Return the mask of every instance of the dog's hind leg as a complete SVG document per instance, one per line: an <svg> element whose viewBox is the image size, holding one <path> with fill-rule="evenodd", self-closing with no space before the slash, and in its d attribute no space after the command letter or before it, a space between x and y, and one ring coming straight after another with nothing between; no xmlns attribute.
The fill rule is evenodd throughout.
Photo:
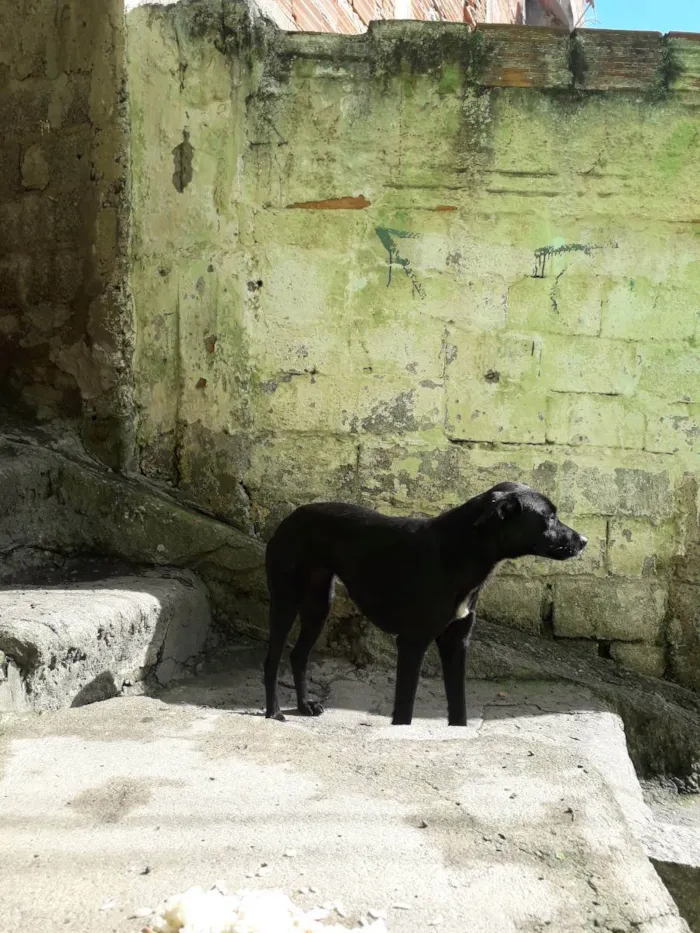
<svg viewBox="0 0 700 933"><path fill-rule="evenodd" d="M398 635L397 642L398 653L394 711L393 710L392 725L411 725L416 693L423 661L429 642L416 641Z"/></svg>
<svg viewBox="0 0 700 933"><path fill-rule="evenodd" d="M467 615L452 622L436 640L441 660L448 710L448 724L455 726L467 726L466 681L467 649L468 643L475 621L475 613L471 610Z"/></svg>
<svg viewBox="0 0 700 933"><path fill-rule="evenodd" d="M291 653L290 657L297 697L297 705L300 713L307 716L317 716L323 714L323 707L319 701L308 699L308 680L307 673L310 654L319 637L327 619L331 607L333 584L333 575L324 570L317 570L311 574L303 596L300 611L300 635Z"/></svg>
<svg viewBox="0 0 700 933"><path fill-rule="evenodd" d="M293 626L298 607L298 600L292 595L281 598L272 596L270 606L270 636L268 653L264 663L264 681L266 697L266 717L280 721L285 719L280 708L278 696L277 681L280 662L287 638Z"/></svg>

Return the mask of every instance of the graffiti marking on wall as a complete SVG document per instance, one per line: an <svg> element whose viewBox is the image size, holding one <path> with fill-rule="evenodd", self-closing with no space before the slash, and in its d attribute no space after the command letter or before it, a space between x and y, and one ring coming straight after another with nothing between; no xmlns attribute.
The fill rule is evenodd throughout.
<svg viewBox="0 0 700 933"><path fill-rule="evenodd" d="M411 281L412 287L412 294L417 294L423 301L426 296L424 287L418 280L409 260L400 254L395 239L416 239L419 234L389 228L377 227L376 231L377 235L388 254L389 265L387 287L391 285L392 279L392 271L394 266L400 266Z"/></svg>

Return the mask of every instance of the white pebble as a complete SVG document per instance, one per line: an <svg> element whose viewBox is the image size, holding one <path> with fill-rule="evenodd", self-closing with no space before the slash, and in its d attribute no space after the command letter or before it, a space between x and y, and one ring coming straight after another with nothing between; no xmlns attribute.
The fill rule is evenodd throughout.
<svg viewBox="0 0 700 933"><path fill-rule="evenodd" d="M294 850L288 850L284 852L284 857L288 858L292 858L296 857L296 851Z"/></svg>
<svg viewBox="0 0 700 933"><path fill-rule="evenodd" d="M138 909L132 914L132 918L137 919L146 918L151 916L155 912L150 908L144 907L139 909Z"/></svg>
<svg viewBox="0 0 700 933"><path fill-rule="evenodd" d="M111 901L107 901L103 903L100 907L100 911L109 911L113 909L117 906L116 901L112 900Z"/></svg>
<svg viewBox="0 0 700 933"><path fill-rule="evenodd" d="M410 910L411 908L412 907L408 904L404 903L398 903L393 905L393 908L399 910Z"/></svg>
<svg viewBox="0 0 700 933"><path fill-rule="evenodd" d="M440 915L430 921L428 925L431 926L438 926L443 923L444 918Z"/></svg>
<svg viewBox="0 0 700 933"><path fill-rule="evenodd" d="M371 918L376 920L384 918L384 914L381 912L373 908L367 910L367 913Z"/></svg>

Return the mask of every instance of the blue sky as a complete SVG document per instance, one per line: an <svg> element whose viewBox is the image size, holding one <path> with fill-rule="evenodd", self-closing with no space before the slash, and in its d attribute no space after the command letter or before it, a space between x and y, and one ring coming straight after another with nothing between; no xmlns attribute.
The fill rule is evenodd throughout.
<svg viewBox="0 0 700 933"><path fill-rule="evenodd" d="M596 15L587 17L589 25L595 28L653 30L664 32L675 31L685 31L700 32L700 0L596 0Z"/></svg>

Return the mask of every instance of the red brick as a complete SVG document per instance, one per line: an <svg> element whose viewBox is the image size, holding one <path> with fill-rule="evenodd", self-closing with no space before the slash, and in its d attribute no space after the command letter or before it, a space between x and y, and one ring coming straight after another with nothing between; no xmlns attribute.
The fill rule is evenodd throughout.
<svg viewBox="0 0 700 933"><path fill-rule="evenodd" d="M382 18L382 14L375 0L352 0L352 6L356 14L364 25L368 25L370 21L376 20Z"/></svg>
<svg viewBox="0 0 700 933"><path fill-rule="evenodd" d="M363 31L363 23L346 0L329 0L337 10L338 20L340 31L344 33L355 34Z"/></svg>
<svg viewBox="0 0 700 933"><path fill-rule="evenodd" d="M292 0L275 0L275 5L278 6L289 19L293 19L293 7Z"/></svg>
<svg viewBox="0 0 700 933"><path fill-rule="evenodd" d="M314 6L321 19L326 25L328 30L338 32L337 8L332 0L313 0Z"/></svg>
<svg viewBox="0 0 700 933"><path fill-rule="evenodd" d="M462 22L464 15L464 4L458 0L441 0L439 7L446 20L452 22Z"/></svg>
<svg viewBox="0 0 700 933"><path fill-rule="evenodd" d="M332 31L328 23L319 14L314 4L313 0L292 0L293 14L294 19L300 31L321 32L328 32Z"/></svg>
<svg viewBox="0 0 700 933"><path fill-rule="evenodd" d="M318 15L319 19L324 25L324 31L328 31L349 34L356 34L364 30L361 21L355 17L345 0L308 0L308 6L313 5Z"/></svg>

